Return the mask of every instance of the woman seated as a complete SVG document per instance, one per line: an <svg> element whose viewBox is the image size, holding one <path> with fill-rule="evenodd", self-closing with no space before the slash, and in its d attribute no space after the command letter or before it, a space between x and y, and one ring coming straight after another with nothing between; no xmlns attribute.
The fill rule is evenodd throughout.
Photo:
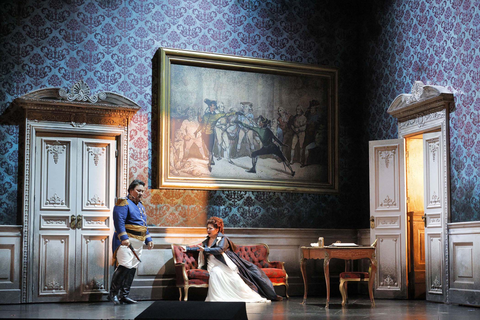
<svg viewBox="0 0 480 320"><path fill-rule="evenodd" d="M213 217L207 220L207 236L202 245L183 248L187 251L199 251L199 268L205 267L205 260L207 269L210 275L208 293L205 301L220 301L265 302L272 300L282 300L282 297L276 295L272 283L263 271L254 264L239 257L235 252L235 246L233 242L223 234L224 228L223 220L217 217Z"/></svg>

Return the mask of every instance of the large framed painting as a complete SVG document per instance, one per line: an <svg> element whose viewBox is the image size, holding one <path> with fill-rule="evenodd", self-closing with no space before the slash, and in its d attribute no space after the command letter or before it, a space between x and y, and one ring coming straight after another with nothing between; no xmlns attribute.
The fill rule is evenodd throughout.
<svg viewBox="0 0 480 320"><path fill-rule="evenodd" d="M160 48L154 58L154 87L159 93L158 100L154 99L159 115L158 140L159 144L158 183L159 188L249 190L324 193L338 192L338 118L337 95L337 69L277 61L164 48Z"/></svg>

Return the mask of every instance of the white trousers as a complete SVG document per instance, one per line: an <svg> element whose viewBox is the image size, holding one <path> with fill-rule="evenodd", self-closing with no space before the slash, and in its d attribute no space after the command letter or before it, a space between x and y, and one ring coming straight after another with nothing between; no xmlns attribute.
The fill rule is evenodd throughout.
<svg viewBox="0 0 480 320"><path fill-rule="evenodd" d="M134 255L131 250L128 246L121 245L117 252L117 258L118 264L123 266L129 269L137 267L139 263L138 259ZM129 238L130 242L139 258L141 259L141 255L143 250L143 242L137 239L133 238Z"/></svg>

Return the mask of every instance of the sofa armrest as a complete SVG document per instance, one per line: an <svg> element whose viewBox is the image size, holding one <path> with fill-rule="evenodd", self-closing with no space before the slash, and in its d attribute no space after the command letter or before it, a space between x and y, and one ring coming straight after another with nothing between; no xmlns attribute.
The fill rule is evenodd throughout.
<svg viewBox="0 0 480 320"><path fill-rule="evenodd" d="M179 263L175 264L176 284L178 286L183 286L186 284L188 284L188 278L185 266L185 263Z"/></svg>
<svg viewBox="0 0 480 320"><path fill-rule="evenodd" d="M271 268L280 269L284 270L285 269L284 264L284 262L278 261L269 261L269 267Z"/></svg>

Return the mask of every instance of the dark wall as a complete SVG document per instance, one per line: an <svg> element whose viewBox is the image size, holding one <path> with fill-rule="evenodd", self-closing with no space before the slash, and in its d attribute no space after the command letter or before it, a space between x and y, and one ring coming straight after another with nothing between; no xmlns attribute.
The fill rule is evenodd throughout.
<svg viewBox="0 0 480 320"><path fill-rule="evenodd" d="M137 1L105 0L85 0L15 1L2 1L0 9L1 18L0 75L1 79L0 108L4 121L0 123L0 175L2 183L0 187L0 224L15 224L21 221L21 185L18 176L22 165L19 159L19 125L4 113L14 99L30 91L46 87L62 87L68 90L78 79L85 79L94 93L101 91L112 91L124 95L143 107L132 120L130 131L130 179L138 178L151 182L152 160L151 90L151 59L159 47L166 47L229 54L335 67L339 69L339 153L340 191L338 195L329 195L234 191L149 190L145 200L150 224L166 226L204 226L207 216L216 215L225 218L226 227L274 227L351 228L368 226L368 165L365 120L366 113L361 100L361 66L365 64L361 51L361 34L358 1L254 0L141 0Z"/></svg>
<svg viewBox="0 0 480 320"><path fill-rule="evenodd" d="M456 110L450 114L451 211L451 222L480 220L480 125L480 51L480 15L479 2L467 0L389 1L372 1L366 11L371 15L364 21L363 28L365 36L364 50L366 57L363 65L367 92L366 100L369 114L367 123L369 140L397 138L397 124L395 119L386 113L389 105L398 94L410 92L413 82L419 80L426 84L445 86L454 93Z"/></svg>

